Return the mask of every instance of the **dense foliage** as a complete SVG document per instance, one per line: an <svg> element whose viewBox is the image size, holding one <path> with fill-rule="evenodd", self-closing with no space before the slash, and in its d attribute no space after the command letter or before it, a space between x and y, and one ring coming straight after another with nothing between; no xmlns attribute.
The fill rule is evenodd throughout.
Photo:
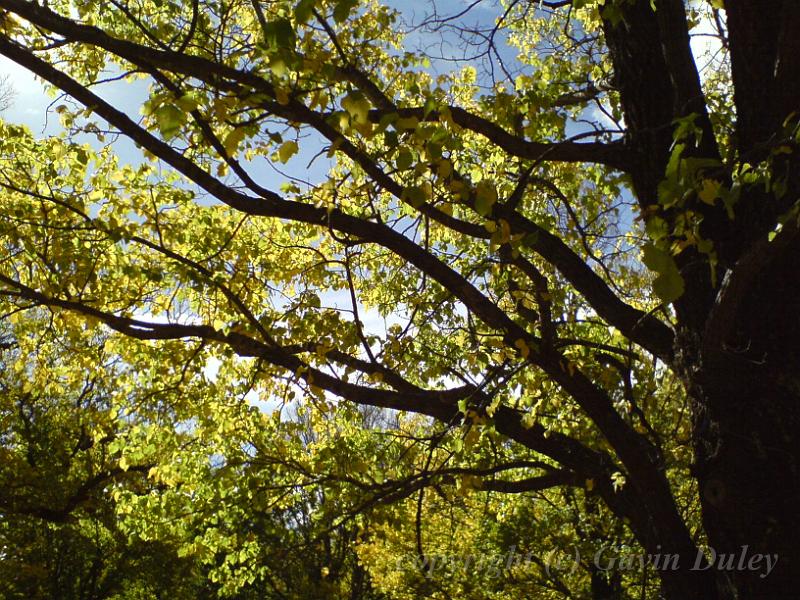
<svg viewBox="0 0 800 600"><path fill-rule="evenodd" d="M0 0L0 53L37 75L51 90L61 132L39 137L23 126L0 121L0 594L8 598L657 598L779 598L797 588L798 412L798 293L790 281L798 243L800 67L800 3L776 0L767 12L740 0L500 1L402 7L370 1L150 0ZM715 557L736 552L777 558L773 568L725 568ZM681 568L659 568L661 554L678 557Z"/></svg>

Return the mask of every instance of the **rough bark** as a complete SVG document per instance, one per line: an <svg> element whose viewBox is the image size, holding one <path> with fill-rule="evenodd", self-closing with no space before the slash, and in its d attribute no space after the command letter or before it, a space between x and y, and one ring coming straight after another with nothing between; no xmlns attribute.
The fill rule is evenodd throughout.
<svg viewBox="0 0 800 600"><path fill-rule="evenodd" d="M719 554L767 554L779 556L776 568L767 578L751 570L735 570L720 582L725 597L789 598L800 588L800 556L794 535L800 530L797 507L800 500L800 471L797 454L800 420L800 350L796 344L800 333L800 288L795 283L796 263L800 242L797 227L791 223L772 244L761 243L741 260L720 290L719 299L702 338L701 348L688 375L695 407L696 474L700 483L704 525L712 546Z"/></svg>
<svg viewBox="0 0 800 600"><path fill-rule="evenodd" d="M684 376L694 407L694 442L704 524L710 545L718 555L757 554L779 555L777 566L767 578L754 570L713 571L714 590L678 590L675 574L661 572L666 598L793 598L800 587L800 557L796 542L800 497L797 449L800 420L800 352L796 343L800 336L800 287L794 282L800 241L791 223L771 245L765 238L782 214L797 202L800 191L796 153L772 158L773 177L782 181L787 189L782 195L756 186L744 191L733 220L713 208L697 206L704 216L703 234L714 242L720 261L720 274L728 273L722 285L714 287L707 258L691 251L678 260L688 291L675 304L678 320L674 367ZM673 120L694 113L706 141L692 149L693 156L718 159L694 63L688 55L683 1L662 0L653 12L648 1L642 0L624 6L622 21L605 23L605 32L624 109L629 142L639 158L631 178L641 207L657 205L657 186L663 177L673 137ZM754 162L770 158L770 150L787 136L787 120L800 106L797 36L788 33L790 27L797 27L800 5L791 1L758 3L730 0L726 1L737 115L736 149L740 160Z"/></svg>

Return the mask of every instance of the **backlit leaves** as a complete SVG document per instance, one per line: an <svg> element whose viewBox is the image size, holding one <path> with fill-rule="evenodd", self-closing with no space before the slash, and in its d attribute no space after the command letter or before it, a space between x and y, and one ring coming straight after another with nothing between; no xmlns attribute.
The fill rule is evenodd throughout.
<svg viewBox="0 0 800 600"><path fill-rule="evenodd" d="M683 294L685 287L684 282L673 257L666 251L652 244L646 244L643 249L642 260L648 268L656 273L656 277L653 283L653 291L665 303L673 302Z"/></svg>
<svg viewBox="0 0 800 600"><path fill-rule="evenodd" d="M368 571L376 588L405 598L430 595L420 570L391 568L398 556L416 556L416 507L424 510L423 543L428 552L497 551L521 530L534 547L553 545L552 535L584 510L593 489L537 492L512 496L490 493L491 484L549 473L555 464L498 433L497 415L506 409L529 435L571 436L592 451L610 452L607 442L565 392L536 364L548 336L560 382L584 373L629 423L637 419L626 393L659 406L657 429L681 420L669 378L654 384L655 362L599 316L561 269L542 252L557 241L604 286L625 283L626 301L645 312L654 304L638 255L643 233L652 236L640 260L655 273L654 292L664 303L678 299L685 285L669 247L676 230L659 213L647 214L645 233L632 219L623 177L608 167L513 155L479 128L463 126L462 111L481 117L521 145L538 139L556 149L588 104L569 97L595 98L611 116L619 113L618 99L603 84L610 71L598 48L588 3L576 3L580 22L534 18L539 7L512 5L505 29L524 66L514 82L492 82L472 64L447 69L406 46L392 11L373 2L258 2L200 2L195 16L190 3L169 1L129 3L140 23L105 3L60 1L49 5L157 52L179 48L185 56L128 75L147 78L142 125L170 144L175 155L137 154L128 165L98 138L114 129L88 110L57 109L69 132L40 140L22 128L3 124L0 146L3 315L41 311L38 329L14 324L20 356L12 356L3 426L24 430L13 403L34 392L55 406L45 417L52 455L79 441L81 425L96 446L76 453L87 461L41 477L38 484L85 481L100 468L116 469L109 483L93 490L109 516L103 525L123 540L166 548L168 558L193 564L197 585L222 596L276 589L282 597L350 597L350 585ZM131 61L82 43L54 47L52 61L92 89L129 92L129 82L100 83L108 71L130 71ZM677 149L662 189L662 209L678 207L696 195L710 206L728 190ZM434 578L453 597L521 597L533 582L549 581L541 569L530 564L502 583L478 573ZM354 389L371 402L389 392L410 403L435 389L432 402L450 402L437 425L429 416L357 406L338 397ZM71 404L86 376L103 374L102 402L91 412L76 411ZM597 514L593 539L628 538ZM26 25L18 35L41 47L53 41ZM55 365L32 365L24 357L50 353ZM23 470L25 454L15 447L9 460ZM536 461L534 466L492 470L513 461ZM459 276L451 286L440 283L448 268ZM580 589L590 583L583 573L569 581ZM169 163L196 167L179 176ZM626 489L622 473L608 485ZM684 460L678 448L669 468ZM94 131L91 147L80 135Z"/></svg>

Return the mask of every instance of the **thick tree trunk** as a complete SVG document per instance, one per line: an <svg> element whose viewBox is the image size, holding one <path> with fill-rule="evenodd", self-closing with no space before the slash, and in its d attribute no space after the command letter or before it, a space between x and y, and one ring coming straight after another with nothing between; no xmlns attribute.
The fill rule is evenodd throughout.
<svg viewBox="0 0 800 600"><path fill-rule="evenodd" d="M744 264L738 282L730 282L739 298L727 298L723 292L719 301L730 305L721 314L713 315L690 379L695 406L695 446L705 529L719 565L721 555L736 557L732 570L719 572L722 598L797 598L800 591L800 518L800 467L797 455L800 444L800 287L796 280L800 235L794 234L788 242L763 250L774 256ZM768 556L772 561L772 571L766 561Z"/></svg>
<svg viewBox="0 0 800 600"><path fill-rule="evenodd" d="M783 194L761 184L743 193L732 220L719 203L712 207L696 201L690 208L702 216L702 236L713 242L720 273L732 269L723 286L714 284L708 256L688 249L676 257L687 292L675 304L679 327L676 368L682 373L694 405L694 440L705 531L710 545L709 557L716 584L709 591L707 579L690 580L687 573L660 572L665 598L778 599L800 596L800 553L795 538L800 532L800 468L798 464L800 409L800 286L795 280L796 262L800 257L800 234L790 232L767 245L766 234L800 196L800 161L796 153L774 156L771 143L792 137L784 124L788 115L800 108L796 24L800 22L800 3L777 0L770 9L740 0L726 0L737 112L736 150L741 161L770 161L772 180L786 186ZM638 151L639 162L631 177L641 208L659 207L656 190L663 177L674 134L673 119L695 115L703 134L697 147L686 150L694 156L719 159L698 75L689 47L683 0L639 1L609 5L622 11L623 18L606 20L603 27L628 128L627 142ZM660 216L671 222L675 214L661 209ZM647 548L647 535L636 534ZM689 566L681 555L682 569Z"/></svg>

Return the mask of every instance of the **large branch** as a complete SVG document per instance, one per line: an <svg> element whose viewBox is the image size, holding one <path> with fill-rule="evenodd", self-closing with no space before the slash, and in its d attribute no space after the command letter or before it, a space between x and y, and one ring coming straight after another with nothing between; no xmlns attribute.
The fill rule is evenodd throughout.
<svg viewBox="0 0 800 600"><path fill-rule="evenodd" d="M673 335L671 330L654 316L627 305L609 287L582 259L559 238L529 220L509 206L495 205L492 217L505 219L515 232L530 233L528 245L557 269L584 297L601 317L633 341L653 353L667 363L671 363L673 352ZM511 135L495 124L457 107L449 107L450 115L456 124L482 134L512 155L538 160L570 160L593 155L593 162L603 162L624 170L631 167L632 155L624 144L577 144L566 142L553 145L529 142ZM377 123L386 115L395 113L405 117L415 116L421 120L437 121L441 116L438 111L425 112L417 108L398 108L371 80L366 73L349 64L340 70L347 79L361 88L379 109L370 112L371 119ZM682 84L688 107L696 107L699 102L704 107L697 73L694 69L694 88L691 73L684 76L689 81Z"/></svg>
<svg viewBox="0 0 800 600"><path fill-rule="evenodd" d="M537 225L510 207L499 204L493 208L492 218L504 218L515 232L530 233L528 245L558 270L584 297L603 319L620 331L635 343L650 351L667 363L671 363L673 352L673 333L667 326L654 316L627 305L609 287L563 240ZM621 144L563 144L557 148L541 149L536 144L512 137L499 126L456 107L450 107L451 116L456 123L485 135L491 140L511 153L516 153L507 144L533 144L530 155L517 153L518 156L537 159L549 159L552 152L575 152L575 156L581 155L584 151L614 154L614 160L620 160L619 168L629 167L631 162L630 152ZM408 109L398 108L369 79L367 75L349 65L345 73L353 82L367 89L370 99L383 109L371 112L372 119L377 123L383 115L396 113L406 117L415 116L423 120L438 120L439 116L437 110L426 114L420 109Z"/></svg>
<svg viewBox="0 0 800 600"><path fill-rule="evenodd" d="M117 315L77 301L55 298L42 293L1 273L0 282L15 290L18 295L40 305L68 310L97 319L119 333L139 340L161 340L197 338L229 346L238 356L259 358L284 369L306 382L355 403L390 409L414 412L432 417L447 424L453 424L461 418L457 400L464 398L483 406L490 403L484 392L476 388L466 387L454 390L429 390L416 387L407 388L400 392L363 386L344 381L312 366L285 348L260 341L244 334L232 331L225 333L205 324L154 323ZM606 454L589 448L578 441L557 432L547 432L539 423L527 428L522 422L522 412L501 406L493 416L497 431L530 449L549 457L585 477L608 478L615 469L613 460Z"/></svg>
<svg viewBox="0 0 800 600"><path fill-rule="evenodd" d="M775 93L776 111L779 116L784 118L794 111L800 111L800 66L800 7L800 3L786 0L783 5L782 22L778 43L778 50L776 60L774 89Z"/></svg>
<svg viewBox="0 0 800 600"><path fill-rule="evenodd" d="M690 45L689 27L686 15L686 8L683 0L657 0L655 13L660 35L662 55L672 88L673 106L673 117L678 118L694 114L696 118L695 124L702 132L698 140L697 154L707 158L720 158L719 152L710 120L699 74Z"/></svg>
<svg viewBox="0 0 800 600"><path fill-rule="evenodd" d="M81 24L62 16L47 8L25 0L0 0L0 6L10 10L34 24L59 34L71 41L78 41L101 47L134 64L146 63L194 77L206 82L211 78L221 78L241 83L274 96L274 90L270 84L255 74L242 71L199 57L167 50L159 50L110 36L97 27ZM631 165L631 154L622 143L534 142L511 134L492 122L454 105L450 110L454 121L459 125L482 135L511 154L529 159L574 162L595 162L626 170ZM402 109L401 114L418 116L422 119L438 119L438 113L433 113L426 116L422 108ZM379 119L379 110L372 113ZM363 85L364 80L356 77Z"/></svg>
<svg viewBox="0 0 800 600"><path fill-rule="evenodd" d="M365 485L354 478L346 476L339 478L364 490L376 492L381 499L390 496L393 501L426 487L442 484L452 485L456 483L456 475L469 475L482 478L475 488L480 490L514 494L546 490L551 488L568 486L579 487L585 485L586 480L579 475L568 470L558 470L551 467L545 469L546 473L521 479L512 480L492 478L487 477L506 470L527 468L538 466L530 461L519 461L519 465L508 463L485 469L455 468L445 468L422 472L400 480L390 480L379 484Z"/></svg>
<svg viewBox="0 0 800 600"><path fill-rule="evenodd" d="M800 161L796 140L792 141L791 131L800 121L800 5L796 0L779 0L770 4L767 11L759 3L729 0L725 2L736 115L736 133L734 137L739 161L754 164L769 160L772 180L783 181L786 190L780 195L760 185L745 186L735 208L736 218L731 225L730 244L733 249L725 267L734 268L734 263L748 253L778 222L781 216L796 200L800 191ZM788 154L773 155L774 147L783 145L791 149Z"/></svg>
<svg viewBox="0 0 800 600"><path fill-rule="evenodd" d="M484 322L519 339L527 339L535 346L537 341L515 323L463 276L446 265L435 256L397 231L383 224L354 217L336 209L331 210L299 202L285 200L275 193L266 190L260 198L251 197L227 186L167 144L149 133L123 113L73 79L37 57L30 51L0 36L0 52L64 91L99 115L136 143L164 161L223 203L249 215L287 219L330 228L385 247L426 273L451 292Z"/></svg>
<svg viewBox="0 0 800 600"><path fill-rule="evenodd" d="M683 0L657 0L654 11L651 0L634 0L619 5L618 9L621 13L616 20L603 19L603 29L614 71L613 85L619 91L627 129L626 137L636 154L637 162L632 171L633 184L640 203L645 206L657 203L657 185L663 179L673 139L673 120L693 114L697 117L696 124L702 131L700 155L711 157L719 157L709 119L697 69L691 53Z"/></svg>
<svg viewBox="0 0 800 600"><path fill-rule="evenodd" d="M523 493L543 490L559 486L580 486L585 484L585 480L581 480L572 473L568 471L558 471L543 475L526 478L518 480L504 480L498 479L482 481L479 489L490 491L495 491L505 493Z"/></svg>
<svg viewBox="0 0 800 600"><path fill-rule="evenodd" d="M114 38L97 28L76 23L42 7L18 0L0 0L0 5L4 5L33 22L73 39L97 45L135 64L157 65L208 81L210 77L232 80L274 96L273 86L258 76L236 70L202 58L147 47ZM561 271L604 319L663 360L669 363L672 351L672 335L669 329L655 318L630 307L620 300L590 268L559 239L536 227L538 237L534 249ZM458 124L481 134L510 153L533 159L605 162L619 168L630 166L630 152L621 144L540 143L527 141L510 134L492 122L457 107L451 107L452 118ZM341 141L340 147L383 187L397 197L402 197L402 188L353 145L344 139L319 115L310 110L301 103L293 101L288 108L276 103L270 107L279 112L292 111L286 116L312 125L332 142ZM383 112L396 110L402 116L413 115L431 120L439 119L435 112L425 116L422 109L397 109L363 73L349 66L347 75L366 88L371 98L383 107L382 111L372 111L373 118L379 119ZM485 229L452 218L431 207L423 207L422 211L448 227L474 237L486 237ZM513 226L525 221L514 215L504 215ZM527 220L521 230L530 232L533 225ZM209 83L219 85L217 78Z"/></svg>
<svg viewBox="0 0 800 600"><path fill-rule="evenodd" d="M777 0L766 4L747 0L726 0L725 4L737 118L737 142L741 152L749 153L756 147L767 143L790 112L800 109L800 86L797 69L800 64L800 43L798 33L800 25L800 4L795 0ZM747 161L753 160L749 155Z"/></svg>
<svg viewBox="0 0 800 600"><path fill-rule="evenodd" d="M585 142L563 141L547 142L531 141L510 133L495 123L491 121L457 106L447 107L453 122L460 126L483 136L492 143L513 156L536 161L579 162L603 164L622 171L629 171L633 168L635 156L624 142ZM423 108L422 107L399 108L395 111L377 110L370 111L370 118L376 123L385 115L395 112L402 117L416 117L422 121L439 121L442 117L442 109L426 112Z"/></svg>
<svg viewBox="0 0 800 600"><path fill-rule="evenodd" d="M406 237L385 225L360 219L335 209L331 211L297 202L283 200L276 194L270 193L261 198L252 198L223 184L200 167L148 132L85 87L15 43L0 36L0 52L27 68L88 106L134 141L173 167L224 203L245 213L259 216L283 218L328 227L386 247L430 276L461 300L467 308L489 325L505 333L506 340L511 345L517 340L524 339L532 350L529 360L541 368L569 394L595 423L633 475L639 478L642 490L662 494L666 484L657 468L649 459L654 454L647 440L632 429L616 410L608 394L594 384L580 371L567 369L565 357L555 351L539 352L538 340L529 334L461 275ZM387 407L384 392L353 386L320 372L318 377L326 381L332 392L360 403ZM304 365L295 357L282 356L276 364L294 370ZM184 335L150 326L147 335ZM211 332L207 326L194 334L216 339L220 334ZM433 416L431 409L417 402L412 410ZM141 335L143 331L125 325L125 333L135 336ZM436 410L452 414L452 407L439 406ZM528 438L525 431L517 430L522 439Z"/></svg>
<svg viewBox="0 0 800 600"><path fill-rule="evenodd" d="M385 247L406 260L448 289L471 311L489 325L505 333L507 342L524 339L535 351L538 342L463 277L412 241L385 225L356 218L335 209L331 211L297 202L286 201L272 192L262 194L263 198L252 198L225 185L197 165L151 134L82 85L37 57L32 52L0 36L0 52L42 77L83 103L134 141L167 163L224 203L247 214L288 219L327 227ZM607 439L625 465L649 515L656 520L661 539L670 541L669 548L682 545L672 541L685 530L672 502L669 487L657 463L653 462L653 449L644 437L636 433L619 415L607 393L595 385L581 371L568 369L564 357L555 351L544 353L533 351L529 360L540 367L577 401ZM390 408L401 408L430 415L447 422L456 415L453 405L434 398L361 387L340 380L325 373L308 369L305 373L316 385L355 402ZM252 348L253 339L232 333L224 335L206 326L189 326L192 331L165 328L154 324L124 322L115 317L105 322L132 337L197 335L230 344L240 353L252 352L294 372L307 367L299 358L273 349ZM519 414L503 407L494 416L498 429L528 447L557 455L578 467L595 454L579 444L561 445L557 436L546 437L542 427L524 428ZM197 67L206 66L201 59L181 56L179 62L187 61ZM112 43L140 52L140 48L127 42L112 39ZM36 6L14 0L1 0L6 5ZM262 79L247 75L257 81L256 89L265 85ZM225 67L217 65L215 69L225 71ZM59 302L65 308L78 309ZM86 26L75 26L85 32ZM236 79L244 76L234 72ZM608 472L603 464L600 471Z"/></svg>
<svg viewBox="0 0 800 600"><path fill-rule="evenodd" d="M564 276L589 303L599 316L618 329L632 341L651 352L668 364L672 362L673 350L673 333L667 326L652 314L646 313L627 304L616 295L602 278L590 268L588 264L559 238L517 212L499 203L493 207L493 216L506 220L514 232L524 232L532 235L526 239L526 244L561 272Z"/></svg>
<svg viewBox="0 0 800 600"><path fill-rule="evenodd" d="M674 139L675 119L695 116L694 124L703 132L697 148L692 143L686 144L685 155L717 159L719 155L708 118L696 68L691 55L683 2L679 0L658 0L654 7L649 0L634 0L615 4L619 11L619 20L603 19L603 29L614 71L613 85L619 91L627 130L626 137L637 156L637 163L632 172L633 187L638 201L644 211L655 209L669 223L681 218L680 211L662 209L659 204L658 189L664 178ZM674 303L680 324L696 331L701 329L713 302L714 294L707 256L690 247L675 258L686 284L686 292ZM730 237L727 214L719 202L714 208L694 198L690 208L703 216L703 236L712 240Z"/></svg>
<svg viewBox="0 0 800 600"><path fill-rule="evenodd" d="M92 493L96 492L102 486L107 485L110 481L124 476L128 473L136 473L145 476L154 465L150 464L144 465L131 465L126 470L118 466L94 475L80 484L57 508L50 505L27 505L22 501L17 502L13 496L0 500L0 510L6 513L27 515L53 523L62 523L69 520L80 506L90 501Z"/></svg>

